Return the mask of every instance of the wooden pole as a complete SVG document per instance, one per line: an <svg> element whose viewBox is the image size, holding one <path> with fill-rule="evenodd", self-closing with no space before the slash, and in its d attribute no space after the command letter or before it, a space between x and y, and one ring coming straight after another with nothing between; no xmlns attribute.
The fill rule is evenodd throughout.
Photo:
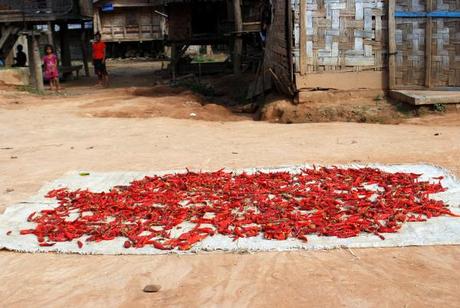
<svg viewBox="0 0 460 308"><path fill-rule="evenodd" d="M94 33L101 32L102 32L100 13L98 6L94 8L93 27Z"/></svg>
<svg viewBox="0 0 460 308"><path fill-rule="evenodd" d="M388 19L388 23L389 45L389 89L392 90L395 88L396 80L396 52L395 29L396 25L395 18L395 0L389 0Z"/></svg>
<svg viewBox="0 0 460 308"><path fill-rule="evenodd" d="M59 24L60 32L60 38L61 56L61 60L62 66L71 66L71 60L70 47L69 42L68 27L67 23L61 23Z"/></svg>
<svg viewBox="0 0 460 308"><path fill-rule="evenodd" d="M48 44L54 46L54 36L53 38L54 30L54 25L50 22L48 22L47 25L48 30L47 32L47 36Z"/></svg>
<svg viewBox="0 0 460 308"><path fill-rule="evenodd" d="M300 73L301 75L305 75L307 71L307 50L306 46L307 42L306 23L306 0L300 0L300 54Z"/></svg>
<svg viewBox="0 0 460 308"><path fill-rule="evenodd" d="M171 46L171 65L172 81L175 82L176 80L176 73L178 57L177 44L175 43L174 42Z"/></svg>
<svg viewBox="0 0 460 308"><path fill-rule="evenodd" d="M86 77L90 77L90 74L88 60L88 54L87 45L88 47L87 33L85 27L85 23L83 22L81 22L81 30L82 28L81 37L81 43L82 57L85 73Z"/></svg>
<svg viewBox="0 0 460 308"><path fill-rule="evenodd" d="M241 9L241 0L233 0L235 29L234 44L233 66L234 74L238 75L241 74L241 66L242 56L243 42L242 37L243 25Z"/></svg>
<svg viewBox="0 0 460 308"><path fill-rule="evenodd" d="M432 87L432 38L433 26L432 17L428 17L426 22L425 39L425 85L428 89ZM433 9L433 0L426 0L426 11L430 13Z"/></svg>
<svg viewBox="0 0 460 308"><path fill-rule="evenodd" d="M59 30L60 38L60 44L61 54L60 58L62 67L70 67L71 65L71 59L70 44L68 30L68 24L64 22L59 24L60 32ZM63 79L66 80L70 77L72 76L72 72L66 72L68 73L63 73Z"/></svg>
<svg viewBox="0 0 460 308"><path fill-rule="evenodd" d="M28 42L29 66L31 77L31 85L40 93L44 91L44 87L43 74L42 70L40 53L39 48L39 44L38 40L39 36L32 32L27 36Z"/></svg>

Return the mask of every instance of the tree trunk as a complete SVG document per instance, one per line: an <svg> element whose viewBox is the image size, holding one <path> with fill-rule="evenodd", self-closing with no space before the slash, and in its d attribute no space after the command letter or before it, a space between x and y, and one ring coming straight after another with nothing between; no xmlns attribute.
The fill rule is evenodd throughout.
<svg viewBox="0 0 460 308"><path fill-rule="evenodd" d="M39 44L38 40L39 36L35 35L32 31L32 35L28 35L28 45L29 65L31 85L39 92L44 92L43 71L42 73L41 59L39 49Z"/></svg>

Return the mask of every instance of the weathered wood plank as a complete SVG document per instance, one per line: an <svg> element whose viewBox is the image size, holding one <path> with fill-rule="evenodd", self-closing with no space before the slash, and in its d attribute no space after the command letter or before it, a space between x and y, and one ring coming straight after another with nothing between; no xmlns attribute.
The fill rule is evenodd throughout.
<svg viewBox="0 0 460 308"><path fill-rule="evenodd" d="M233 64L234 74L241 74L241 63L242 57L243 41L241 35L242 30L243 32L243 25L241 7L241 0L233 0L234 13L234 17L235 31L236 32L234 40L234 47Z"/></svg>
<svg viewBox="0 0 460 308"><path fill-rule="evenodd" d="M432 17L428 17L426 22L425 39L425 86L428 88L432 88L432 54L433 24ZM430 13L433 9L433 0L426 0L426 11Z"/></svg>
<svg viewBox="0 0 460 308"><path fill-rule="evenodd" d="M395 88L396 80L396 51L395 28L396 26L394 12L395 14L395 0L389 0L388 15L388 30L389 62L389 88L390 90Z"/></svg>
<svg viewBox="0 0 460 308"><path fill-rule="evenodd" d="M400 101L414 105L422 105L445 104L460 104L460 91L435 91L413 90L395 90L390 92L390 96L395 99Z"/></svg>
<svg viewBox="0 0 460 308"><path fill-rule="evenodd" d="M300 73L301 75L305 75L307 71L307 42L306 15L306 0L300 0L299 14L300 18L300 38L299 42L300 46Z"/></svg>

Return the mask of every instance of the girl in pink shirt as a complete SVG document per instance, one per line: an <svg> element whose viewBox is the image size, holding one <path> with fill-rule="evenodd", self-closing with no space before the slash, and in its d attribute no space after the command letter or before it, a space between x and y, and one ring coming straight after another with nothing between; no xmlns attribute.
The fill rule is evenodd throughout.
<svg viewBox="0 0 460 308"><path fill-rule="evenodd" d="M58 60L53 48L51 45L47 45L46 47L45 45L45 56L43 57L44 69L44 73L45 79L49 81L50 85L50 91L54 90L59 91L60 89L59 79L58 64Z"/></svg>

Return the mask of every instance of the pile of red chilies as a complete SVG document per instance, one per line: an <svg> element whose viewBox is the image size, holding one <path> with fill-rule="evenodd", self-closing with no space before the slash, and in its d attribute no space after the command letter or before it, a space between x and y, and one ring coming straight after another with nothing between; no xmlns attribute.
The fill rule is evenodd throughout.
<svg viewBox="0 0 460 308"><path fill-rule="evenodd" d="M119 237L125 237L124 248L152 246L158 249L167 250L177 249L188 250L196 243L215 234L222 234L236 239L261 235L266 239L281 240L295 238L307 241L308 235L331 236L342 238L356 237L361 233L372 233L383 239L382 233L393 233L398 231L405 222L419 222L442 215L454 215L443 202L430 199L430 195L444 191L439 178L433 183L418 180L421 175L409 173L387 173L373 168L351 169L329 168L304 169L298 174L283 172L245 174L235 174L223 171L208 173L189 173L149 177L133 182L128 186L116 186L109 192L96 193L85 190L70 191L63 189L51 191L46 197L59 199L59 207L31 214L27 220L36 223L35 229L21 231L22 235L31 234L36 236L40 246L51 246L58 242L75 241L80 248L87 242L109 241ZM181 234L181 228L188 224L189 228Z"/></svg>

